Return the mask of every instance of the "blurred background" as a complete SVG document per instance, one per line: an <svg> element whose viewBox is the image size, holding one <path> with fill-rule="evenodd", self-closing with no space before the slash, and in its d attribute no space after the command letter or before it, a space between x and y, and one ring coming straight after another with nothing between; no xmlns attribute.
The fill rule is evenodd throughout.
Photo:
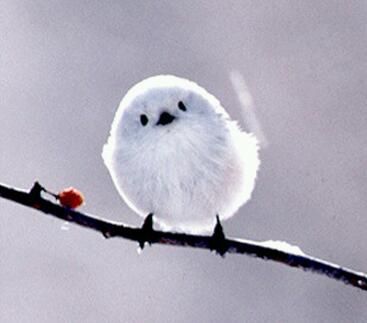
<svg viewBox="0 0 367 323"><path fill-rule="evenodd" d="M1 0L0 5L0 182L28 189L36 179L52 191L73 185L85 193L86 203L80 210L133 225L140 225L141 219L128 209L117 193L100 156L115 111L122 97L133 84L151 75L169 73L194 80L219 98L234 119L242 120L241 106L230 78L233 72L244 77L254 99L257 117L268 140L268 147L261 151L262 166L252 200L224 225L227 235L257 240L278 239L300 246L306 253L362 271L367 271L367 172L367 93L366 89L367 69L367 1L164 1L41 1ZM330 279L277 264L238 255L228 255L224 260L207 251L154 245L138 256L136 244L120 239L106 240L95 232L69 224L0 198L0 322L364 322L367 316L366 293Z"/></svg>

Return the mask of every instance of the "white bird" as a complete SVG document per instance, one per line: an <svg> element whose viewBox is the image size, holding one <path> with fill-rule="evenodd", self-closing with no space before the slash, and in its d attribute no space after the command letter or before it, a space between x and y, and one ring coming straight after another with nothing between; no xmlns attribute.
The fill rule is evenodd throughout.
<svg viewBox="0 0 367 323"><path fill-rule="evenodd" d="M164 230L192 233L203 233L212 230L218 214L220 220L228 219L250 198L255 185L255 181L260 162L258 155L258 143L254 136L241 130L235 121L232 121L218 100L204 89L192 81L169 75L160 75L145 79L131 88L121 102L113 121L109 138L103 149L102 156L119 193L130 208L143 217L154 213L154 221Z"/></svg>

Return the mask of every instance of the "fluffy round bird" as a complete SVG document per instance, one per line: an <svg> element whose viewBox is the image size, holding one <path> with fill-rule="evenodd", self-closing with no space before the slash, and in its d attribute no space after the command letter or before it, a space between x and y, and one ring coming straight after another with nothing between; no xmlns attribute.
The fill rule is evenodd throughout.
<svg viewBox="0 0 367 323"><path fill-rule="evenodd" d="M164 230L192 233L202 233L212 231L218 214L221 221L230 218L251 196L260 162L258 155L258 143L254 135L242 131L235 121L231 119L218 100L202 87L189 80L169 75L159 75L145 79L131 88L122 100L113 120L109 138L103 149L102 156L119 193L130 208L143 217L154 213L154 221Z"/></svg>

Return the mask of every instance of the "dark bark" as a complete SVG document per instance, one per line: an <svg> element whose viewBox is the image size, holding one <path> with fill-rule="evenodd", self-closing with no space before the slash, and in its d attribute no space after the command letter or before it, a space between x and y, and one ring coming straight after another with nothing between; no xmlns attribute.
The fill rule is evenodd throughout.
<svg viewBox="0 0 367 323"><path fill-rule="evenodd" d="M232 239L225 237L219 221L212 236L194 235L181 233L157 231L152 228L148 228L148 221L140 228L133 227L120 223L114 222L91 215L79 212L75 210L66 208L60 205L42 197L41 193L46 190L36 182L33 187L29 192L13 188L0 184L0 197L4 198L35 209L58 218L69 222L73 222L81 226L89 228L101 233L107 238L116 237L120 237L138 242L141 247L146 243L153 244L155 243L178 246L206 249L214 251L223 256L227 253L245 254L266 260L272 260L293 267L301 268L306 271L310 271L321 274L353 286L363 290L367 290L367 275L361 272L357 272L307 255L299 255L290 253L280 250L267 247L258 242L248 240Z"/></svg>

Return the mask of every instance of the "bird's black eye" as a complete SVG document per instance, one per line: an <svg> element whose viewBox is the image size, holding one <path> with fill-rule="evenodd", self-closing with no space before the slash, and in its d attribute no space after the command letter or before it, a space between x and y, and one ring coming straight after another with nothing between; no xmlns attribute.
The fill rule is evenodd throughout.
<svg viewBox="0 0 367 323"><path fill-rule="evenodd" d="M145 114L141 114L140 117L140 121L143 126L146 126L148 122L149 121L147 116Z"/></svg>
<svg viewBox="0 0 367 323"><path fill-rule="evenodd" d="M187 109L183 102L181 101L179 101L178 104L178 108L183 111L186 111Z"/></svg>

